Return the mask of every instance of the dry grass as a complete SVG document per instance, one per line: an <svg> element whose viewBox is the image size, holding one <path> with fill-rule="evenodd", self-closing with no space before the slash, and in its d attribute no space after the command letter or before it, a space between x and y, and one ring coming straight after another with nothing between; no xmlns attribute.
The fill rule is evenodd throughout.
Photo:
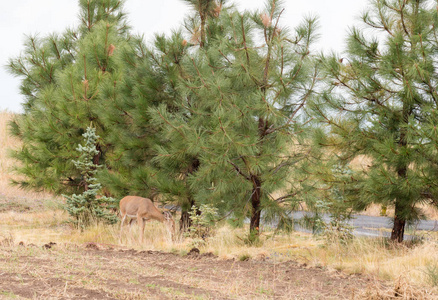
<svg viewBox="0 0 438 300"><path fill-rule="evenodd" d="M400 275L410 284L422 286L428 281L427 268L438 260L438 245L437 241L430 241L420 245L409 247L405 245L396 245L388 244L386 240L380 239L356 238L346 245L335 243L314 248L309 252L308 259L312 264L328 266L352 274L362 273L371 274L381 279L394 281L399 279Z"/></svg>
<svg viewBox="0 0 438 300"><path fill-rule="evenodd" d="M0 295L15 296L19 295L27 298L56 299L84 298L99 299L107 299L106 295L118 299L182 299L332 299L347 299L347 293L351 293L351 286L345 288L345 280L336 276L332 278L331 273L318 269L301 268L298 264L269 264L253 261L245 262L185 257L159 252L110 249L99 246L101 251L79 247L69 244L58 244L49 249L34 246L12 247L9 242L0 247L0 272L3 276L0 282ZM364 288L364 281L358 278L348 280L358 290ZM324 288L326 281L333 282L334 288L328 285L329 291ZM294 277L293 271L297 272L298 278ZM342 291L337 287L344 285ZM318 289L315 294L313 286Z"/></svg>
<svg viewBox="0 0 438 300"><path fill-rule="evenodd" d="M282 234L273 235L270 231L262 234L263 245L257 246L246 245L243 241L248 228L234 229L226 225L221 225L216 231L215 235L209 238L206 244L200 247L201 252L211 252L223 259L240 259L244 257L252 259L267 259L276 262L295 260L312 266L326 267L352 274L369 274L381 279L395 281L399 280L400 273L407 283L422 286L431 279L427 271L430 266L438 262L438 240L432 240L419 245L410 247L405 245L399 246L392 245L381 239L356 238L348 243L327 243L323 240L304 233ZM138 226L134 224L130 233L127 225L123 232L122 243L119 243L119 224L111 226L98 224L84 231L78 230L70 226L68 216L65 212L58 210L45 210L33 212L15 212L11 211L0 213L0 238L13 237L16 243L20 242L37 244L53 242L72 244L80 244L95 243L129 249L163 251L169 252L186 253L193 247L191 239L179 237L172 241L163 224L156 222L148 222L146 226L143 245L138 242L139 233Z"/></svg>
<svg viewBox="0 0 438 300"><path fill-rule="evenodd" d="M428 220L438 220L438 209L432 205L422 204L421 204L416 207L420 208L425 215ZM381 215L382 207L381 205L373 204L372 204L365 210L359 213L362 215L373 216L379 216ZM394 216L394 208L389 207L386 212L386 216L389 217L393 218Z"/></svg>
<svg viewBox="0 0 438 300"><path fill-rule="evenodd" d="M432 295L436 295L438 282L438 240L432 240L415 246L403 245L393 245L382 239L356 238L345 244L337 242L328 243L324 240L304 233L280 234L275 235L271 232L263 232L261 238L263 243L257 246L246 245L243 240L249 228L235 229L223 223L216 230L215 234L206 240L205 245L199 247L202 253L211 252L221 259L252 260L265 260L274 263L280 263L293 260L311 267L318 267L353 275L362 274L386 281L388 283L378 283L367 291L362 291L357 299L433 299ZM83 231L73 228L69 222L69 216L62 210L54 210L50 205L22 212L6 211L0 213L0 245L16 247L18 243L42 245L53 241L59 245L72 245L63 250L68 257L68 249L77 245L85 246L90 243L101 247L111 247L117 249L129 249L171 252L184 255L193 247L191 239L179 237L172 241L162 223L150 222L146 224L144 244L138 243L139 227L134 223L130 233L127 225L123 232L122 242L119 244L119 223L113 226L98 224ZM402 296L390 298L397 292Z"/></svg>

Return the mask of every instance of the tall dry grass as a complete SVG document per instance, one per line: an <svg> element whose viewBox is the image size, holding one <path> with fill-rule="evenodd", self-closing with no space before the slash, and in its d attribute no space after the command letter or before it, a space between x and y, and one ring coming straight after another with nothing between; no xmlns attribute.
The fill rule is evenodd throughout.
<svg viewBox="0 0 438 300"><path fill-rule="evenodd" d="M203 253L210 252L222 259L230 259L245 260L249 259L264 260L275 263L293 260L303 263L310 267L322 267L334 272L339 271L349 274L361 274L383 280L387 280L386 286L396 286L396 282L403 282L403 287L409 287L410 291L429 291L434 293L438 292L438 239L432 239L416 246L402 245L394 245L383 239L355 238L348 242L344 243L333 240L329 242L306 233L276 234L270 231L262 232L260 244L250 245L244 242L249 228L235 229L226 224L220 224L202 246L197 246ZM134 223L130 231L128 226L123 226L122 239L119 243L120 224L112 225L97 224L82 231L71 226L68 214L61 210L47 209L38 211L22 212L5 211L0 213L0 240L15 240L15 245L22 241L25 245L32 243L38 245L54 242L61 245L81 245L85 247L90 243L98 247L107 248L164 251L185 255L194 246L192 239L178 236L172 240L168 233L164 224L153 221L146 223L143 243L139 243L139 227ZM365 299L392 299L368 297Z"/></svg>

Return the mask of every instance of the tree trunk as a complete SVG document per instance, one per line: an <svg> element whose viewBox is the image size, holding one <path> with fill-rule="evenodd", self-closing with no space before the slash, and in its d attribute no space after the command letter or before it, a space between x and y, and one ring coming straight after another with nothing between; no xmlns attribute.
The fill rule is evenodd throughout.
<svg viewBox="0 0 438 300"><path fill-rule="evenodd" d="M256 240L258 238L260 230L261 206L261 180L259 176L251 174L250 176L253 186L251 200L252 209L251 213L250 226L250 239ZM264 136L265 138L268 122L262 118L258 118L258 129L259 139L263 141Z"/></svg>
<svg viewBox="0 0 438 300"><path fill-rule="evenodd" d="M406 221L396 215L394 219L394 225L391 234L391 240L396 241L399 243L403 242L404 237L404 233L405 225ZM396 210L397 208L397 203L396 205Z"/></svg>
<svg viewBox="0 0 438 300"><path fill-rule="evenodd" d="M98 166L100 163L100 159L102 154L102 150L100 145L98 144L96 144L96 149L98 152L97 154L93 156L92 161L94 165ZM91 174L86 174L86 180L85 178L83 183L84 187L84 191L88 191L89 189L88 183L87 181L91 176ZM95 168L97 168L96 166Z"/></svg>
<svg viewBox="0 0 438 300"><path fill-rule="evenodd" d="M201 37L200 43L200 47L203 48L205 44L205 38L206 40L205 33L205 27L206 19L203 13L200 13L201 22L201 26L200 39Z"/></svg>
<svg viewBox="0 0 438 300"><path fill-rule="evenodd" d="M394 223L393 228L391 234L391 240L396 241L400 243L403 242L405 225L406 221L404 217L403 218L405 208L405 204L402 202L406 200L404 199L396 199L395 202L395 210ZM406 178L406 169L402 169L398 171L399 176L403 178Z"/></svg>
<svg viewBox="0 0 438 300"><path fill-rule="evenodd" d="M185 232L191 226L192 222L190 218L189 212L191 209L191 208L195 203L195 202L191 197L189 200L189 209L183 209L181 213L180 222L179 220L180 230L181 232Z"/></svg>
<svg viewBox="0 0 438 300"><path fill-rule="evenodd" d="M195 206L195 201L192 196L191 194L188 198L188 201L189 207L182 207L182 209L180 221L180 231L183 232L185 231L191 226L192 222L190 218L189 212L191 209L194 204ZM188 169L187 174L192 174L198 170L200 165L200 161L196 158L195 157ZM197 210L197 214L199 215L201 211Z"/></svg>
<svg viewBox="0 0 438 300"><path fill-rule="evenodd" d="M404 215L404 211L406 204L406 199L400 198L395 200L395 210L394 223L393 228L391 234L391 240L399 243L403 242L405 225L406 221ZM400 167L397 171L399 178L406 180L407 174L407 165ZM404 128L401 129L400 137L399 146L404 147L407 145L406 138L406 133Z"/></svg>
<svg viewBox="0 0 438 300"><path fill-rule="evenodd" d="M261 214L261 210L260 206L261 202L261 182L258 176L252 175L251 178L253 183L253 187L251 199L251 203L252 207L250 223L250 235L255 237L259 235L260 220Z"/></svg>
<svg viewBox="0 0 438 300"><path fill-rule="evenodd" d="M94 165L98 165L100 164L100 160L102 155L102 149L100 145L101 144L96 144L96 149L98 152L93 158L92 160Z"/></svg>

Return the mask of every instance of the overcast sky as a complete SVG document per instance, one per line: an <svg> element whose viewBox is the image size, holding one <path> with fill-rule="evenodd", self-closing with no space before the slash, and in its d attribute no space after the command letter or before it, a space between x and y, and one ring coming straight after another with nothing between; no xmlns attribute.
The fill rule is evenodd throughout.
<svg viewBox="0 0 438 300"><path fill-rule="evenodd" d="M38 33L41 37L53 32L62 33L65 28L78 25L78 0L22 0L6 1L2 0L2 8L0 12L0 110L6 110L14 112L22 112L21 105L23 97L19 92L20 81L8 73L5 68L8 58L18 56L23 49L23 43L26 35ZM319 17L321 36L317 48L324 52L332 50L341 52L344 44L347 31L349 26L360 23L358 17L368 4L368 0L284 0L285 10L282 16L283 25L293 28L302 21L304 16L314 15ZM125 11L129 13L128 18L134 32L144 34L147 40L151 39L153 33L162 32L168 33L172 28L176 28L182 21L184 16L189 10L182 0L126 0ZM266 0L228 0L237 4L240 9L263 9Z"/></svg>

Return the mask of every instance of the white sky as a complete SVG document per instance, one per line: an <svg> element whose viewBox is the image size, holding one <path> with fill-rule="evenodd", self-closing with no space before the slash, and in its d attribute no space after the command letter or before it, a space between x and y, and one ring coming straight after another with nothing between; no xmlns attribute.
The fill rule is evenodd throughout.
<svg viewBox="0 0 438 300"><path fill-rule="evenodd" d="M54 32L62 33L66 28L78 25L78 0L17 0L11 1L1 0L2 4L0 16L0 109L15 112L22 112L21 105L24 98L19 92L20 81L7 72L5 66L9 58L18 56L23 49L23 43L26 35L38 33L42 37ZM368 4L368 0L284 0L285 11L282 16L282 24L292 29L302 21L304 16L315 15L319 17L320 24L318 49L325 52L333 50L338 52L342 51L347 31L349 26L360 23L358 17ZM144 34L147 40L151 39L155 32L169 32L180 25L188 9L183 0L126 0L125 9L128 13L128 19L135 33ZM231 2L236 3L240 9L263 9L266 0L227 0Z"/></svg>

